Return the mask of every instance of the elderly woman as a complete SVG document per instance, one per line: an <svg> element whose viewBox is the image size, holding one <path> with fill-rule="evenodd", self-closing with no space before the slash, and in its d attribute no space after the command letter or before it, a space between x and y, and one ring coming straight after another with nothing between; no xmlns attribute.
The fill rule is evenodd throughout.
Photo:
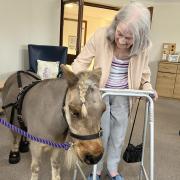
<svg viewBox="0 0 180 180"><path fill-rule="evenodd" d="M88 68L93 58L94 58L94 68L101 67L102 71L102 75L100 83L100 87L122 89L135 89L152 90L152 87L150 83L150 70L148 66L149 56L149 49L151 42L149 38L150 26L150 14L148 9L140 3L134 2L125 6L118 12L110 26L97 30L87 43L82 51L72 64L72 68L75 73L84 70ZM102 136L105 152L103 159L98 163L96 179L101 179L101 175L103 168L103 162L106 153L107 155L107 168L111 179L116 180L125 180L118 171L118 167L120 160L122 147L125 137L128 124L128 118L130 110L132 106L132 99L128 97L118 96L107 96L104 100L106 104L106 110L103 114L102 118L103 138ZM92 180L92 174L87 179ZM157 98L157 94L155 92L155 99Z"/></svg>

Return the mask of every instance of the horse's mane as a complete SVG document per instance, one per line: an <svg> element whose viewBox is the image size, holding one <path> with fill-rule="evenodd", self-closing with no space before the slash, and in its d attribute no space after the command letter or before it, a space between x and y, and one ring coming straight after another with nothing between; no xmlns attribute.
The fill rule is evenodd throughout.
<svg viewBox="0 0 180 180"><path fill-rule="evenodd" d="M78 82L80 95L80 99L82 103L81 113L83 117L86 117L87 115L87 109L85 105L87 93L88 88L94 86L95 84L95 83L92 79L91 77L90 79L90 72L88 71L86 72L82 72L78 74L79 80Z"/></svg>

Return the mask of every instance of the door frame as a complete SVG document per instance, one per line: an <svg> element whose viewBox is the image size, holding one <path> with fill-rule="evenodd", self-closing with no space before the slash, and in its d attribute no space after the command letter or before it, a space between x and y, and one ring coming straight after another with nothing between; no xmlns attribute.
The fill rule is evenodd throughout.
<svg viewBox="0 0 180 180"><path fill-rule="evenodd" d="M83 15L83 11L84 1L82 0L61 0L61 6L60 23L60 30L59 45L63 46L63 35L64 19L64 7L66 4L75 3L75 2L78 3L78 17L77 21L78 21L77 29L77 33L76 50L76 54L77 56L80 52L81 48L82 30Z"/></svg>
<svg viewBox="0 0 180 180"><path fill-rule="evenodd" d="M60 22L60 28L59 45L62 46L63 44L63 36L64 18L64 7L66 4L75 3L75 1L78 5L78 17L77 22L78 20L77 27L77 33L76 50L76 55L68 54L67 64L71 64L73 61L81 51L82 33L83 14L84 5L87 6L101 8L106 9L119 11L120 7L116 7L105 5L95 3L85 2L83 1L85 0L61 0L61 5ZM150 12L151 17L151 21L152 21L153 11L153 6L149 7L148 8Z"/></svg>

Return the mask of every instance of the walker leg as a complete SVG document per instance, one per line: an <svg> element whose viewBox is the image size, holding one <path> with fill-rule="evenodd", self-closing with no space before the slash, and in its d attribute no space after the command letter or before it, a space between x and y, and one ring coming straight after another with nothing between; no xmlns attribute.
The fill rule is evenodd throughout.
<svg viewBox="0 0 180 180"><path fill-rule="evenodd" d="M96 180L97 167L97 165L96 163L93 167L93 180Z"/></svg>
<svg viewBox="0 0 180 180"><path fill-rule="evenodd" d="M149 118L148 119L149 110L148 112L149 108L149 103L150 102L146 101L145 113L144 122L143 137L142 142L143 140L143 145L142 156L140 168L139 180L142 180L143 175L144 175L143 171L144 161L144 154L145 150L146 140L147 126Z"/></svg>
<svg viewBox="0 0 180 180"><path fill-rule="evenodd" d="M139 176L139 180L142 180L143 176L143 171L141 165L140 166L140 171Z"/></svg>
<svg viewBox="0 0 180 180"><path fill-rule="evenodd" d="M83 171L78 162L77 160L76 165L77 167L82 176L83 180L86 180L86 177Z"/></svg>
<svg viewBox="0 0 180 180"><path fill-rule="evenodd" d="M75 165L74 171L73 180L76 180L77 178L77 166Z"/></svg>
<svg viewBox="0 0 180 180"><path fill-rule="evenodd" d="M154 109L153 102L150 102L149 110L150 118L149 122L150 130L150 174L149 172L150 176L150 180L154 180Z"/></svg>

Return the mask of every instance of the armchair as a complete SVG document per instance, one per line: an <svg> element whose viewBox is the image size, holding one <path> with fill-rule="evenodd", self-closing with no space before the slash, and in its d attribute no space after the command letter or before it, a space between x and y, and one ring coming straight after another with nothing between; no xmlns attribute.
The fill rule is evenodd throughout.
<svg viewBox="0 0 180 180"><path fill-rule="evenodd" d="M61 64L66 64L67 58L67 47L59 46L40 45L38 45L30 44L28 45L29 61L29 70L32 72L37 73L37 60L49 61L54 62L59 62Z"/></svg>

